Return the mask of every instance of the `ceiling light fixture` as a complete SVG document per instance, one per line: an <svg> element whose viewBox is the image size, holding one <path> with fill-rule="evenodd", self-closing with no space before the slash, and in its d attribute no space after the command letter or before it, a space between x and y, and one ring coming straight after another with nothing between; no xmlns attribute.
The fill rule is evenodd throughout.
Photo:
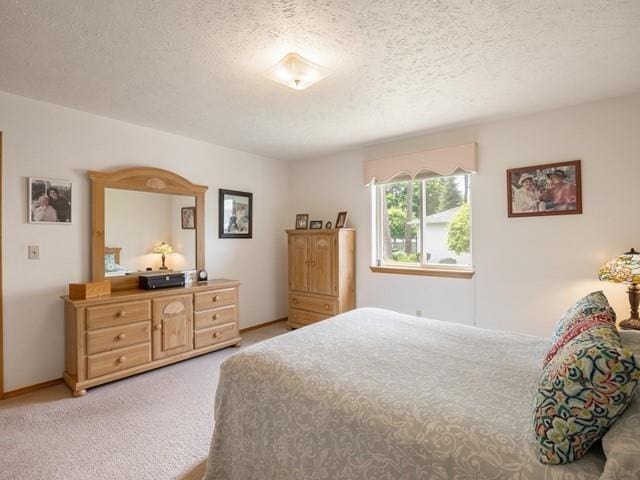
<svg viewBox="0 0 640 480"><path fill-rule="evenodd" d="M277 63L266 71L266 76L276 82L297 90L302 90L327 77L331 72L325 67L318 65L296 53L288 53Z"/></svg>

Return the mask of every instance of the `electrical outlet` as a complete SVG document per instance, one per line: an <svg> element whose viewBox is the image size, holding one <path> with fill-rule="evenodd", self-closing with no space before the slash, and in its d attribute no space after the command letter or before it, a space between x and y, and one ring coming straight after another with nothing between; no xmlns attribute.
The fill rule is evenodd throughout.
<svg viewBox="0 0 640 480"><path fill-rule="evenodd" d="M39 258L39 246L35 245L32 245L28 247L28 258L31 260L38 260Z"/></svg>

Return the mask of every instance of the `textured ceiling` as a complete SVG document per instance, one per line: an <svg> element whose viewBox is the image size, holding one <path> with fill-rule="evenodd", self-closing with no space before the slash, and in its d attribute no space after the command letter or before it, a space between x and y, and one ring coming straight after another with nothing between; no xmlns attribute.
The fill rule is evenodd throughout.
<svg viewBox="0 0 640 480"><path fill-rule="evenodd" d="M0 89L272 157L294 159L317 156L400 135L442 127L552 108L640 90L640 0L427 0L423 1L183 0L0 0ZM333 70L333 75L304 91L295 91L263 78L263 72L289 51L295 51Z"/></svg>

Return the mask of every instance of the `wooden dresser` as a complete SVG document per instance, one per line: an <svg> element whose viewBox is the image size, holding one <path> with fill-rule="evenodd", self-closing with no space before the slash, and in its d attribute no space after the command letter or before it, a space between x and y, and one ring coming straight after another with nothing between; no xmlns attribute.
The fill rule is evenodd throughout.
<svg viewBox="0 0 640 480"><path fill-rule="evenodd" d="M355 229L310 230L287 230L288 238L289 292L288 325L295 328L322 320L355 308Z"/></svg>
<svg viewBox="0 0 640 480"><path fill-rule="evenodd" d="M106 383L219 349L240 343L238 307L239 282L221 279L198 283L188 287L156 290L120 290L100 299L84 300L71 300L67 297L63 297L65 304L65 381L76 397L83 395L87 388Z"/></svg>

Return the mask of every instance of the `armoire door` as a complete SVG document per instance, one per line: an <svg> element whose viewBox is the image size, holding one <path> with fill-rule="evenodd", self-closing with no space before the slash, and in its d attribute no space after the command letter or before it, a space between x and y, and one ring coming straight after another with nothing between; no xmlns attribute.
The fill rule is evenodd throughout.
<svg viewBox="0 0 640 480"><path fill-rule="evenodd" d="M156 360L192 350L193 346L193 311L191 294L157 299L153 299L153 324L152 345L153 359Z"/></svg>
<svg viewBox="0 0 640 480"><path fill-rule="evenodd" d="M289 286L290 290L305 292L308 291L309 284L308 277L308 270L310 258L309 255L308 240L306 236L293 234L289 236L288 258L289 270Z"/></svg>
<svg viewBox="0 0 640 480"><path fill-rule="evenodd" d="M310 266L309 277L309 292L320 294L332 295L337 292L335 269L336 269L336 236L332 235L314 234L309 237Z"/></svg>

